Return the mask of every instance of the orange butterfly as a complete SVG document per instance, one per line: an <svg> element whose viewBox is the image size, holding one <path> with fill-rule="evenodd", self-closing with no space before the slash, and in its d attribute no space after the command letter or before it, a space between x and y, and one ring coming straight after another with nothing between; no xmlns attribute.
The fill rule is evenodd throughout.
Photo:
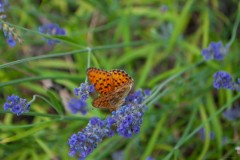
<svg viewBox="0 0 240 160"><path fill-rule="evenodd" d="M126 97L130 91L134 83L134 80L123 70L116 69L109 71L104 70L91 67L87 69L87 75L90 82L90 83L94 85L95 89L100 95L96 98L93 101L93 106L97 108L107 108L111 111L115 110L121 106L124 102Z"/></svg>

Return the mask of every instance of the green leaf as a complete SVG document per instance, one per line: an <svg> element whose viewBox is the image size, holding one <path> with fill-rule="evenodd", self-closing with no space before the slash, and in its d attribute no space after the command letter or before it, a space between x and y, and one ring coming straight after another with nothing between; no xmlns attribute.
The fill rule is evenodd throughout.
<svg viewBox="0 0 240 160"><path fill-rule="evenodd" d="M52 106L57 112L57 113L62 115L63 113L63 108L61 104L60 103L60 99L55 92L54 92L50 90L47 91L47 96L50 100L50 102L54 105Z"/></svg>

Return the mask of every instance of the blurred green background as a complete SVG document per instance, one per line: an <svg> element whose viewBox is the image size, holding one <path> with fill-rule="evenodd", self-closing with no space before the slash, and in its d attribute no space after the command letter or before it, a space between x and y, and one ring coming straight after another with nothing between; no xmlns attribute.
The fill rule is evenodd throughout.
<svg viewBox="0 0 240 160"><path fill-rule="evenodd" d="M36 160L49 159L56 160L75 159L68 156L68 138L74 133L78 132L87 125L89 118L96 116L104 118L110 113L99 109L93 108L89 100L88 105L89 112L86 116L71 114L66 104L73 95L73 89L85 81L87 65L87 47L92 47L91 66L108 70L115 69L123 69L135 79L134 89L146 88L153 89L162 84L168 77L174 77L173 81L166 84L156 97L147 104L149 108L145 115L140 133L128 139L118 136L105 139L87 159L116 160L144 160L149 156L159 160L166 159L194 160L199 159L236 159L240 158L235 149L239 142L237 121L229 121L221 116L226 107L239 106L239 93L225 90L217 90L212 87L213 74L220 70L228 71L236 78L240 76L239 66L239 32L224 61L204 61L200 50L207 47L210 42L222 41L225 45L230 39L237 14L238 0L219 1L215 0L205 0L201 1L191 0L144 0L140 1L134 0L125 1L111 0L85 0L81 1L67 0L44 0L32 1L28 0L14 1L9 0L10 4L6 11L7 17L5 21L14 26L15 30L24 42L13 48L9 47L2 32L0 36L0 87L1 105L5 102L8 95L15 94L30 100L34 94L42 95L57 107L53 108L41 99L37 99L32 105L30 112L22 116L17 116L0 110L0 159L13 160ZM56 23L67 31L66 37L53 37L63 41L59 44L50 47L38 32L38 27L46 23ZM207 136L202 141L197 131L203 126L206 131L206 136L213 132L214 138ZM64 115L63 117L55 110L60 110Z"/></svg>

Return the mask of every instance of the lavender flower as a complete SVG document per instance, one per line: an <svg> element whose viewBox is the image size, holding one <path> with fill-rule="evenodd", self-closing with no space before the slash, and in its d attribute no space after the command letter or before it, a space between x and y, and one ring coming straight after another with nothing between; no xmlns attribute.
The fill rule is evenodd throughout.
<svg viewBox="0 0 240 160"><path fill-rule="evenodd" d="M224 47L222 43L223 42L213 42L209 44L208 48L203 49L202 51L202 55L207 61L212 59L219 60L217 61L223 60L226 54L228 54L229 49L229 45L227 45Z"/></svg>
<svg viewBox="0 0 240 160"><path fill-rule="evenodd" d="M6 41L9 45L9 46L13 47L16 46L16 41L20 42L21 44L21 40L18 34L14 31L14 27L12 27L6 23L4 22L0 22L0 28L3 32L5 37L6 37ZM7 17L5 13L6 8L9 4L8 0L0 0L0 20L2 20L6 18Z"/></svg>
<svg viewBox="0 0 240 160"><path fill-rule="evenodd" d="M83 132L78 132L77 134L73 134L69 139L68 143L70 147L70 150L69 155L72 157L76 156L81 159L83 159L93 151L102 140L105 137L110 137L113 135L113 131L107 126L109 126L106 121L100 120L99 118L95 117L91 119L90 120L86 128L81 131Z"/></svg>
<svg viewBox="0 0 240 160"><path fill-rule="evenodd" d="M52 24L52 23L50 24L45 24L39 27L39 32L42 33L49 35L55 35L59 36L62 35L62 36L66 35L66 33L64 29L59 27L60 26L56 24ZM53 45L57 43L60 43L60 41L58 40L47 39L45 38L43 39L47 41L49 45Z"/></svg>
<svg viewBox="0 0 240 160"><path fill-rule="evenodd" d="M230 74L226 72L222 71L219 71L215 73L214 76L214 80L213 84L214 88L218 89L223 88L232 90L237 89L237 84L235 83L234 82Z"/></svg>
<svg viewBox="0 0 240 160"><path fill-rule="evenodd" d="M3 25L3 31L6 38L6 41L10 47L15 47L17 42L16 41L20 42L21 44L21 40L18 35L14 32L14 28L9 26L10 25L4 24Z"/></svg>
<svg viewBox="0 0 240 160"><path fill-rule="evenodd" d="M21 97L14 95L10 95L12 96L8 96L7 100L3 107L6 112L8 109L13 113L18 115L18 116L25 112L28 112L30 107L30 103L27 103L29 102L25 99L19 98Z"/></svg>
<svg viewBox="0 0 240 160"><path fill-rule="evenodd" d="M142 104L144 100L146 97L147 96L142 93L142 90L139 90L134 93L129 94L126 98L125 103L124 105L117 110L112 112L112 116L111 116L113 123L111 123L117 126L117 127L116 131L122 136L126 138L129 138L133 136L133 134L138 134L140 130L140 129L143 119L144 112L147 108L147 106Z"/></svg>
<svg viewBox="0 0 240 160"><path fill-rule="evenodd" d="M150 96L151 94L151 90L150 89L146 89L145 88L144 93L146 96Z"/></svg>
<svg viewBox="0 0 240 160"><path fill-rule="evenodd" d="M149 156L145 159L148 160L154 160L156 159L150 156Z"/></svg>
<svg viewBox="0 0 240 160"><path fill-rule="evenodd" d="M1 20L7 17L5 13L5 9L8 5L9 4L8 0L0 0L0 20Z"/></svg>
<svg viewBox="0 0 240 160"><path fill-rule="evenodd" d="M237 120L240 116L240 108L238 107L234 107L236 108L230 108L224 111L223 113L223 117L231 121L233 120Z"/></svg>
<svg viewBox="0 0 240 160"><path fill-rule="evenodd" d="M139 133L142 122L142 118L144 114L144 110L146 106L137 104L129 104L123 106L116 111L113 111L112 113L112 117L115 121L115 124L117 127L116 131L122 136L126 138L129 138L133 136L133 134L137 134Z"/></svg>
<svg viewBox="0 0 240 160"><path fill-rule="evenodd" d="M81 82L80 87L76 88L74 88L74 92L76 96L80 96L80 99L84 101L86 101L88 98L90 93L93 92L94 92L95 88L94 90L94 85L90 85L87 83L82 83Z"/></svg>
<svg viewBox="0 0 240 160"><path fill-rule="evenodd" d="M2 1L3 0L0 0L0 13L2 13L6 10L4 10L4 5Z"/></svg>
<svg viewBox="0 0 240 160"><path fill-rule="evenodd" d="M10 38L7 38L7 43L12 47L16 46L16 42L12 37L8 37Z"/></svg>
<svg viewBox="0 0 240 160"><path fill-rule="evenodd" d="M80 99L74 98L73 98L69 101L68 105L72 113L75 114L78 112L82 113L84 115L87 113L86 102Z"/></svg>
<svg viewBox="0 0 240 160"><path fill-rule="evenodd" d="M204 140L206 136L206 133L205 128L200 128L202 129L199 129L198 133L200 137L201 140ZM212 140L216 137L215 136L214 132L210 132L210 134L209 132L210 140Z"/></svg>
<svg viewBox="0 0 240 160"><path fill-rule="evenodd" d="M131 93L127 96L125 100L125 104L129 103L133 103L140 104L145 100L145 96L143 94L141 89L133 93ZM150 96L150 91L146 91L145 89L144 93L147 97L149 93Z"/></svg>
<svg viewBox="0 0 240 160"><path fill-rule="evenodd" d="M143 119L144 111L148 108L142 103L146 97L146 95L142 93L142 89L134 93L129 94L125 101L124 105L115 111L113 111L111 116L107 117L106 120L101 120L98 118L92 118L89 122L86 128L77 134L73 134L69 139L70 150L69 155L73 157L74 155L80 158L84 158L92 152L103 139L105 137L112 137L116 131L120 135L126 138L130 138L135 134L139 133L140 129ZM90 91L93 91L91 87L84 82L80 87L76 89L77 95L88 95L83 97L83 99L87 98Z"/></svg>

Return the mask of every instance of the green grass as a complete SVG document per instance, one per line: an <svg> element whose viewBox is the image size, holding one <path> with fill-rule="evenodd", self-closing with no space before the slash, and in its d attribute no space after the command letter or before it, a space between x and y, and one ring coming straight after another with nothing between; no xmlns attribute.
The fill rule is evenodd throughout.
<svg viewBox="0 0 240 160"><path fill-rule="evenodd" d="M60 1L56 0L35 2L28 0L10 1L10 5L6 12L7 16L4 22L13 27L24 42L13 48L9 47L2 32L0 36L1 43L0 76L0 105L4 104L8 95L15 94L30 100L35 97L29 113L17 116L0 108L0 159L8 160L21 159L41 160L46 159L75 159L68 156L68 139L72 134L82 130L87 124L91 117L105 118L111 113L93 107L90 100L88 104L89 113L85 116L80 114L74 115L68 109L66 103L70 97L74 97L73 89L85 81L88 64L88 52L91 47L90 66L108 70L115 69L124 69L134 80L134 90L150 88L153 94L144 102L149 108L145 114L140 133L128 139L117 135L111 138L104 139L86 159L111 160L114 154L121 152L122 159L131 160L144 160L149 156L159 160L232 159L240 158L235 149L239 144L237 125L238 121L230 121L222 117L222 112L230 107L239 105L240 93L223 89L217 90L212 87L213 75L216 71L222 70L231 73L236 80L240 76L239 67L239 33L237 24L240 17L238 0L226 1L207 1L185 0L169 1L165 0L139 1L134 0L126 1L96 0L80 1L66 0ZM219 41L231 44L229 53L223 61L204 61L201 52L202 48L208 47L209 43ZM50 36L38 33L38 27L46 21L59 24L62 28L66 28L67 36ZM208 136L202 141L197 131L204 126L207 135L213 132L215 136L213 140ZM60 44L50 47L43 41L42 37L60 40ZM53 88L46 88L46 80L50 80L54 84ZM163 6L167 6L167 10L163 10ZM226 143L222 141L227 138Z"/></svg>

